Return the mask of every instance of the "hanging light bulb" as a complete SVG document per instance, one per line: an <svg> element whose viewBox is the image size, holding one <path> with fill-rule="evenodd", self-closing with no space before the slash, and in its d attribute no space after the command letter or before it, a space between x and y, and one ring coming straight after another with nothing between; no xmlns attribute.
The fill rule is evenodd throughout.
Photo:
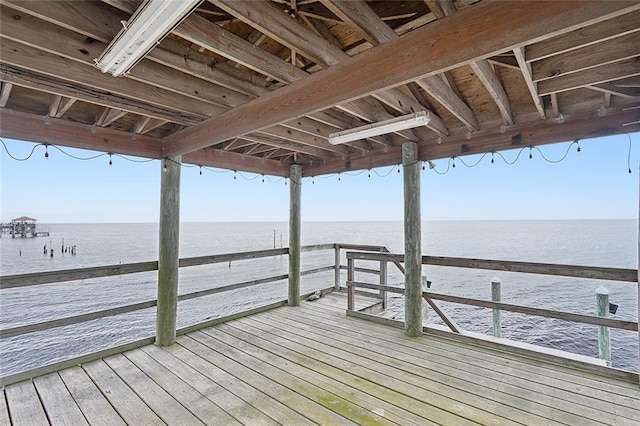
<svg viewBox="0 0 640 426"><path fill-rule="evenodd" d="M237 176L237 171L234 171L234 176L233 177L235 181L237 177L236 174Z"/></svg>
<svg viewBox="0 0 640 426"><path fill-rule="evenodd" d="M315 184L315 177L312 177L312 184Z"/></svg>
<svg viewBox="0 0 640 426"><path fill-rule="evenodd" d="M46 160L47 159L49 158L48 148L48 146L46 143L45 146L45 152L44 156Z"/></svg>
<svg viewBox="0 0 640 426"><path fill-rule="evenodd" d="M494 161L494 152L492 152L491 155L491 162L493 165Z"/></svg>
<svg viewBox="0 0 640 426"><path fill-rule="evenodd" d="M163 166L162 170L163 172L167 172L168 169L167 164L167 159L166 156L163 160Z"/></svg>
<svg viewBox="0 0 640 426"><path fill-rule="evenodd" d="M579 144L579 142L577 142L577 150L575 151L580 152L581 152L581 148Z"/></svg>
<svg viewBox="0 0 640 426"><path fill-rule="evenodd" d="M369 168L368 173L368 178L372 177L371 176L371 171Z"/></svg>
<svg viewBox="0 0 640 426"><path fill-rule="evenodd" d="M532 147L530 147L529 159L532 159L533 158L532 151Z"/></svg>
<svg viewBox="0 0 640 426"><path fill-rule="evenodd" d="M112 166L113 162L112 161L112 153L108 153L109 157L109 166Z"/></svg>
<svg viewBox="0 0 640 426"><path fill-rule="evenodd" d="M422 170L424 171L426 169L425 162L423 162L422 165Z"/></svg>
<svg viewBox="0 0 640 426"><path fill-rule="evenodd" d="M338 175L338 181L341 181L341 176L339 172Z"/></svg>
<svg viewBox="0 0 640 426"><path fill-rule="evenodd" d="M262 183L266 182L265 181L265 177L263 173L262 178Z"/></svg>
<svg viewBox="0 0 640 426"><path fill-rule="evenodd" d="M455 165L455 157L452 157L452 168L453 168L457 167Z"/></svg>

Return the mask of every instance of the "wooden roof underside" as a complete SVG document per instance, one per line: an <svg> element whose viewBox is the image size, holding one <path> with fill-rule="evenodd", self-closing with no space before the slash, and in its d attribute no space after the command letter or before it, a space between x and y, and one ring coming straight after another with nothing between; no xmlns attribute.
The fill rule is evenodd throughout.
<svg viewBox="0 0 640 426"><path fill-rule="evenodd" d="M417 141L421 160L428 160L640 130L640 1L591 2L415 1L315 0L207 0L124 77L115 78L96 69L93 63L140 4L138 0L68 1L0 0L0 136L4 137L153 158L180 155L186 163L286 176L292 163L303 164L305 176L400 164L400 145L407 140ZM328 134L420 110L429 112L430 126L335 146L328 143Z"/></svg>

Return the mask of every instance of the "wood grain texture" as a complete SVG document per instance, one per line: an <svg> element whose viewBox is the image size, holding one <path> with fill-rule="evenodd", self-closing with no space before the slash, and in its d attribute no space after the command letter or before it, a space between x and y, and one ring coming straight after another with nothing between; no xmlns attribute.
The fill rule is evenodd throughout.
<svg viewBox="0 0 640 426"><path fill-rule="evenodd" d="M429 75L433 75L471 61L492 56L502 51L511 50L525 43L540 40L571 31L579 26L616 16L640 7L637 3L609 2L590 4L588 8L577 2L564 3L528 2L507 8L495 3L479 4L474 7L474 13L466 13L468 9L448 18L445 26L436 21L428 26L416 30L398 39L372 49L368 55L355 57L337 64L324 72L318 73L252 101L212 120L189 128L165 139L165 153L169 155L193 151L221 140L225 140L258 130L353 99ZM455 29L461 26L478 29L460 34ZM439 43L433 40L449 39L449 34L456 43ZM544 28L538 24L539 19L546 22ZM366 73L354 72L363 69L372 70ZM504 37L504 31L510 31L510 37Z"/></svg>

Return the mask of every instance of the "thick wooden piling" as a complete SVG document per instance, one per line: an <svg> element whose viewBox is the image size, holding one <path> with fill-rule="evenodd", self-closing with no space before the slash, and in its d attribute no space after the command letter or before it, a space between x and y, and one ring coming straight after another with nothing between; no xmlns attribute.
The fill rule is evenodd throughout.
<svg viewBox="0 0 640 426"><path fill-rule="evenodd" d="M414 337L422 335L422 290L421 275L422 269L421 246L421 222L420 199L420 162L418 158L418 145L413 142L405 142L402 146L402 156L404 187L404 229L405 251L405 335Z"/></svg>
<svg viewBox="0 0 640 426"><path fill-rule="evenodd" d="M161 160L161 193L159 233L158 289L156 324L156 339L155 344L159 346L168 346L175 343L176 335L177 300L179 259L179 221L181 156Z"/></svg>
<svg viewBox="0 0 640 426"><path fill-rule="evenodd" d="M290 170L290 194L289 249L289 271L288 304L291 306L298 306L300 302L300 249L301 227L301 192L302 166L298 165L291 165Z"/></svg>

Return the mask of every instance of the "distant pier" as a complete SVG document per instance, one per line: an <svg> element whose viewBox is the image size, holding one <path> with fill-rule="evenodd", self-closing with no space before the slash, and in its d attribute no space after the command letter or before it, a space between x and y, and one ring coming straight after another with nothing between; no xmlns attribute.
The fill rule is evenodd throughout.
<svg viewBox="0 0 640 426"><path fill-rule="evenodd" d="M25 216L16 218L12 219L10 223L0 223L1 234L9 234L14 238L18 237L23 238L29 238L41 236L49 236L49 231L37 231L37 219Z"/></svg>

